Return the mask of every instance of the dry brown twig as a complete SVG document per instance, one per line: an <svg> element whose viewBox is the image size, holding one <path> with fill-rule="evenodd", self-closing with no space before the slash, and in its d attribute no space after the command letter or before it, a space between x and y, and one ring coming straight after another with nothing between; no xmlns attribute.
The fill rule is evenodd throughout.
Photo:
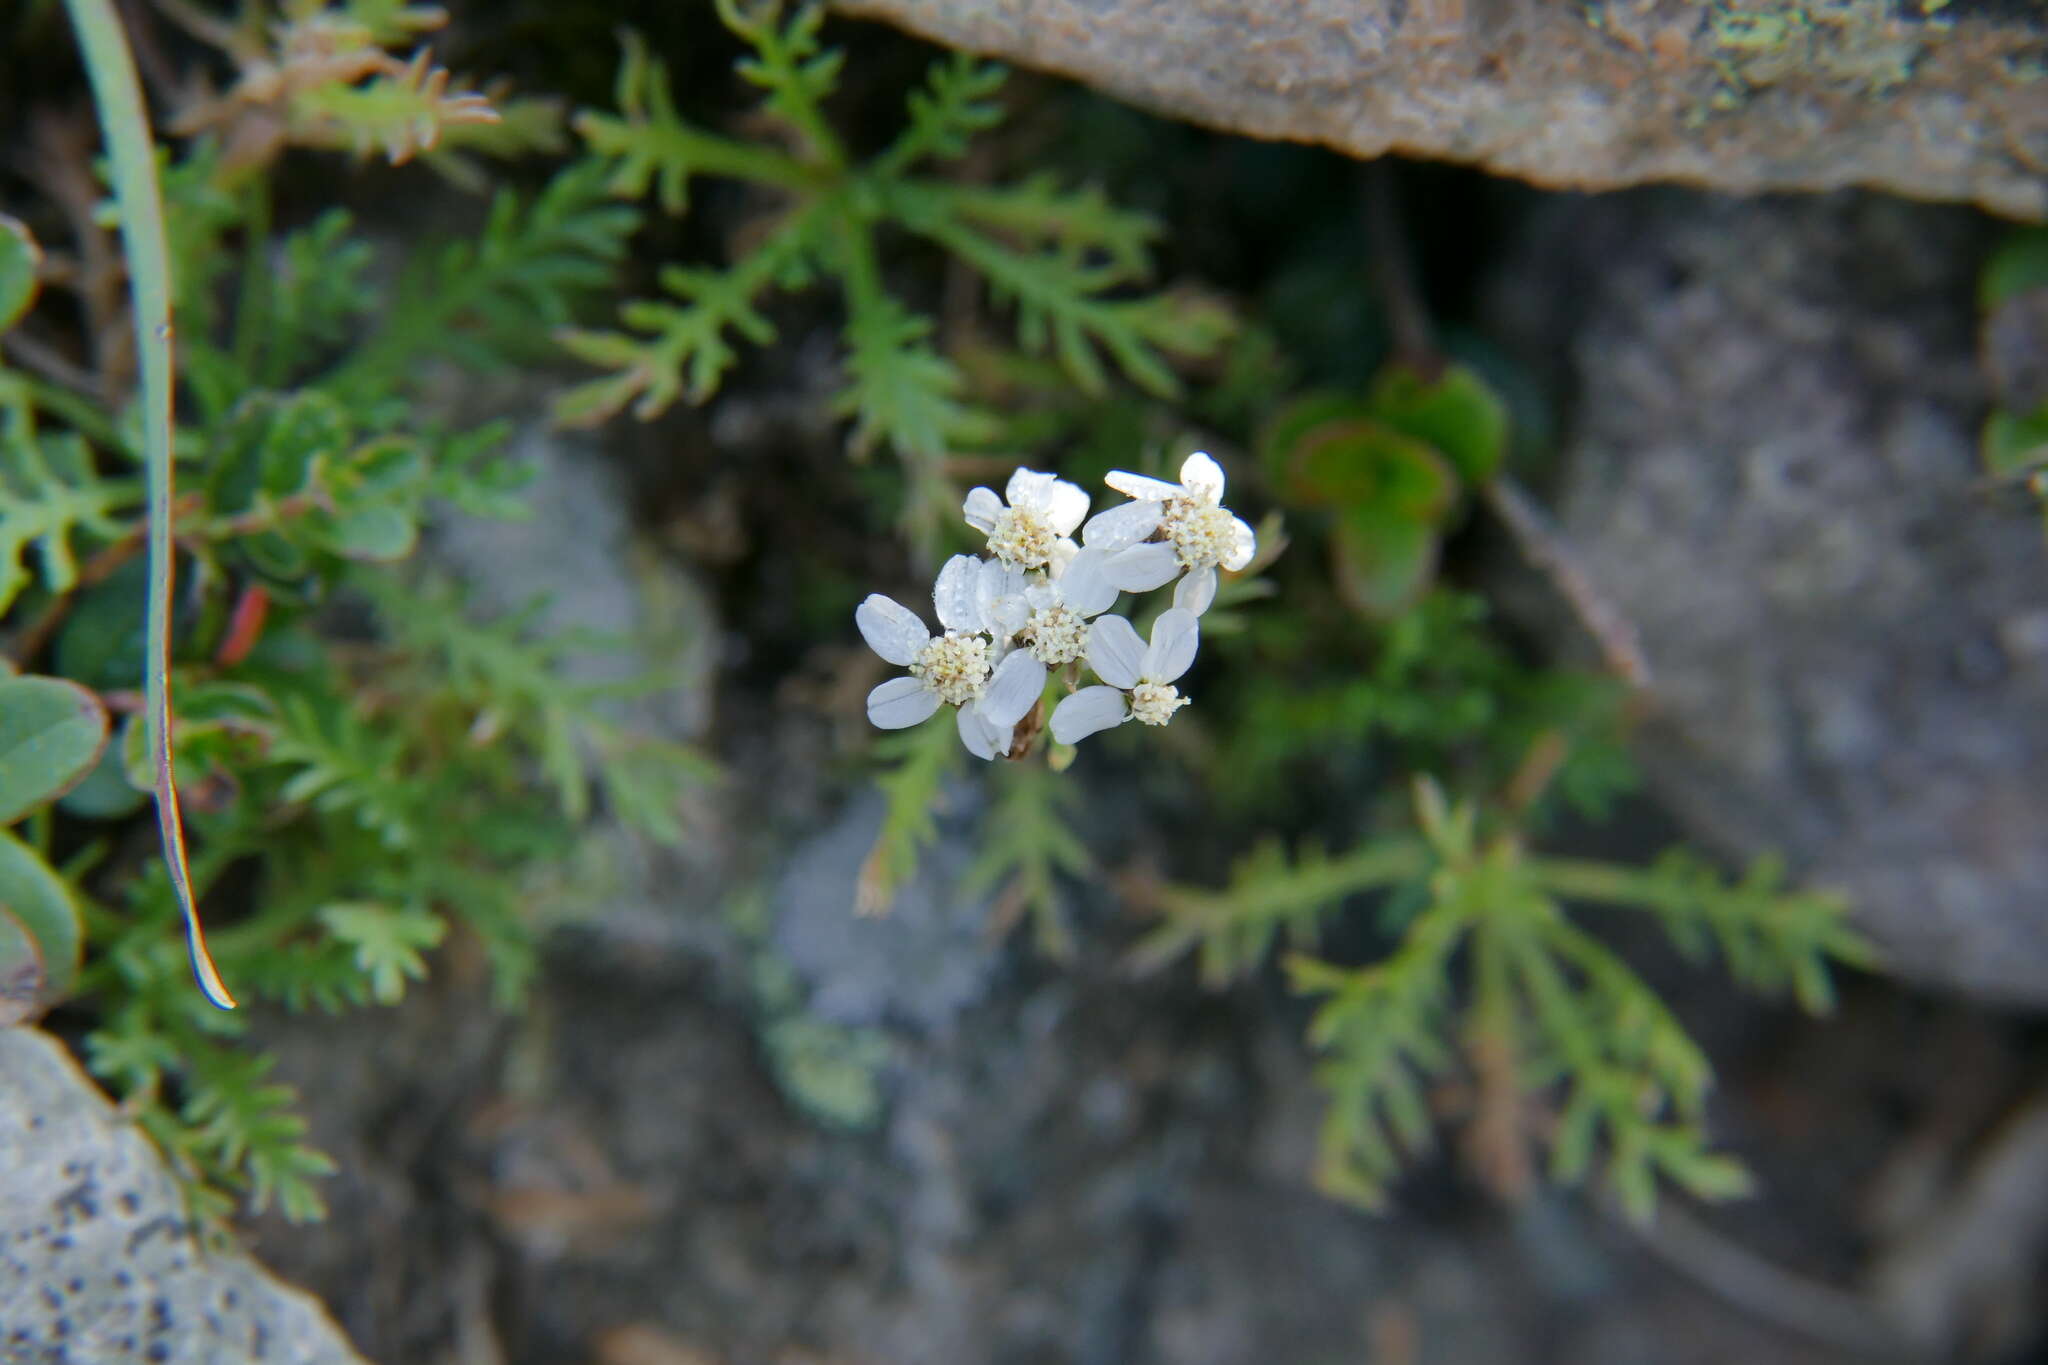
<svg viewBox="0 0 2048 1365"><path fill-rule="evenodd" d="M1512 533L1525 558L1548 577L1599 646L1609 668L1635 689L1647 689L1653 681L1650 666L1633 623L1604 595L1533 499L1514 480L1498 475L1481 486L1489 505Z"/></svg>

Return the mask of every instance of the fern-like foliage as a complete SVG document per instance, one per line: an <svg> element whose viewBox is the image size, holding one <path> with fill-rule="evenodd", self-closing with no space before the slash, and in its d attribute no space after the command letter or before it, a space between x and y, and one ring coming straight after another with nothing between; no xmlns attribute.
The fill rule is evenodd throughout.
<svg viewBox="0 0 2048 1365"><path fill-rule="evenodd" d="M68 594L78 582L77 552L81 543L106 543L124 534L142 494L139 478L103 478L94 467L87 444L74 432L40 433L33 403L24 380L0 370L0 616L34 578L52 595Z"/></svg>
<svg viewBox="0 0 2048 1365"><path fill-rule="evenodd" d="M1703 1198L1724 1198L1748 1188L1741 1164L1709 1149L1705 1105L1712 1074L1704 1056L1658 997L1614 952L1571 920L1567 901L1647 909L1688 952L1719 948L1737 979L1759 991L1790 987L1809 1011L1828 1008L1830 965L1870 963L1869 949L1846 925L1838 898L1780 889L1778 868L1766 861L1732 884L1687 855L1672 855L1649 869L1532 856L1513 828L1484 829L1477 806L1451 804L1427 780L1417 785L1418 833L1371 840L1346 855L1287 854L1266 844L1241 861L1222 890L1168 887L1156 897L1164 921L1137 950L1152 965L1192 950L1212 982L1245 975L1283 940L1294 948L1285 962L1295 989L1319 1000L1308 1031L1330 1101L1321 1137L1318 1178L1334 1194L1376 1206L1406 1157L1426 1147L1433 1133L1429 1087L1455 1077L1470 1079L1478 1099L1472 1123L1490 1170L1509 1185L1529 1146L1547 1145L1552 1178L1578 1182L1597 1166L1632 1215L1647 1217L1661 1179ZM1316 933L1340 906L1372 892L1412 906L1391 953L1359 967L1315 956Z"/></svg>
<svg viewBox="0 0 2048 1365"><path fill-rule="evenodd" d="M610 197L594 167L572 168L534 195L496 194L476 235L424 246L383 293L376 253L339 209L275 232L264 174L279 147L250 148L251 111L289 114L287 141L429 141L453 129L443 77L382 52L441 15L380 0L333 6L290 0L279 14L248 6L251 28L200 34L250 64L279 59L277 90L236 87L216 122L164 165L164 195L177 264L182 403L173 765L186 799L195 886L211 912L236 911L213 938L214 958L243 997L326 1011L393 1005L420 983L445 942L462 938L483 950L500 1004L515 1005L536 970L536 884L570 852L579 822L602 809L653 839L680 840L682 803L711 770L684 747L638 734L621 703L656 681L578 682L567 661L619 643L543 635L528 615L481 623L461 611L455 593L400 570L428 521L448 511L523 516L516 467L499 456L507 424L455 429L420 416L426 379L447 364L493 369L526 357L610 279L639 215ZM191 988L175 898L160 862L124 855L76 865L65 875L85 915L87 951L78 986L89 1063L190 1180L194 1209L208 1216L274 1204L292 1218L318 1217L327 1158L309 1146L295 1098L248 1043L250 1015L218 1012ZM130 424L91 391L0 366L0 631L17 665L42 659L93 689L135 687L143 593L140 491ZM128 724L76 820L114 849L154 778L141 724Z"/></svg>
<svg viewBox="0 0 2048 1365"><path fill-rule="evenodd" d="M563 858L597 791L611 811L656 839L679 840L681 798L710 774L704 761L679 747L635 735L605 704L645 685L576 683L560 667L567 651L589 652L592 641L535 639L527 617L477 625L465 618L449 592L363 578L386 630L371 656L330 656L302 618L274 625L268 637L291 668L251 661L243 683L184 681L174 757L187 791L216 792L208 808L194 812L195 874L204 895L227 867L242 866L253 913L215 936L215 958L245 994L294 1008L343 1009L395 1004L426 975L431 954L451 933L472 937L493 965L499 1001L516 1004L535 968L535 929L527 886L535 868ZM94 1069L141 1108L168 1149L211 1190L237 1192L254 1208L273 1198L294 1218L318 1213L312 1180L326 1160L305 1146L287 1099L248 1057L226 1046L248 1026L244 1014L220 1015L189 989L168 883L154 866L128 884L126 907L95 913L82 993L113 1007L88 1039ZM133 782L148 777L139 729L130 727L125 751Z"/></svg>
<svg viewBox="0 0 2048 1365"><path fill-rule="evenodd" d="M1076 786L1045 765L1019 764L1004 772L995 787L991 808L982 820L978 854L963 877L959 890L963 900L994 894L997 923L1006 924L1029 915L1039 949L1053 957L1071 956L1073 944L1060 885L1062 877L1083 877L1093 868L1093 860L1072 827L1080 798Z"/></svg>
<svg viewBox="0 0 2048 1365"><path fill-rule="evenodd" d="M863 914L883 913L915 871L922 852L937 836L937 819L946 783L958 770L963 749L947 726L927 725L893 733L875 746L881 757L896 761L876 782L884 800L883 824L858 873L854 909Z"/></svg>
<svg viewBox="0 0 2048 1365"><path fill-rule="evenodd" d="M346 816L390 849L402 849L416 841L415 825L405 793L405 736L376 728L371 718L337 698L286 697L280 725L267 756L288 770L279 795L284 802L309 804L323 813Z"/></svg>
<svg viewBox="0 0 2048 1365"><path fill-rule="evenodd" d="M185 1083L186 1097L179 1114L183 1131L172 1137L173 1150L183 1152L209 1171L234 1172L252 1210L262 1210L275 1201L286 1218L301 1221L322 1216L325 1208L314 1193L314 1181L335 1171L332 1160L306 1144L307 1123L296 1111L297 1094L289 1087L267 1082L274 1058L224 1049L195 1052Z"/></svg>
<svg viewBox="0 0 2048 1365"><path fill-rule="evenodd" d="M403 997L407 980L423 981L428 973L423 953L438 946L446 933L445 921L420 906L394 906L371 903L332 903L320 909L321 926L350 952L354 964L368 983L371 996L380 1004L394 1004Z"/></svg>
<svg viewBox="0 0 2048 1365"><path fill-rule="evenodd" d="M1778 992L1789 988L1805 1009L1820 1014L1833 1006L1827 963L1831 960L1870 965L1869 951L1844 922L1839 898L1823 893L1785 889L1783 862L1773 857L1758 858L1733 885L1695 852L1677 847L1644 869L1581 860L1541 859L1535 873L1555 894L1573 901L1645 909L1656 915L1676 947L1698 961L1718 954L1736 980L1757 991Z"/></svg>
<svg viewBox="0 0 2048 1365"><path fill-rule="evenodd" d="M538 771L554 791L562 816L578 823L590 814L592 791L601 792L609 809L638 831L663 843L678 844L684 836L677 813L684 795L713 779L712 766L691 748L634 732L614 714L616 702L659 689L666 681L658 677L604 681L578 681L569 665L575 656L623 648L625 643L571 631L536 637L531 621L541 602L496 622L474 623L447 587L417 591L381 586L381 606L392 640L446 690L472 734L513 735L536 756Z"/></svg>
<svg viewBox="0 0 2048 1365"><path fill-rule="evenodd" d="M508 189L493 196L481 233L419 250L380 309L380 332L357 348L326 385L342 393L376 395L411 382L416 366L427 360L451 360L486 371L534 353L536 339L569 321L576 305L610 283L640 217L634 209L605 198L601 177L589 167L575 166L560 174L530 203Z"/></svg>
<svg viewBox="0 0 2048 1365"><path fill-rule="evenodd" d="M1312 948L1322 922L1351 897L1415 879L1426 865L1422 847L1411 841L1378 841L1336 858L1314 845L1303 845L1291 855L1278 839L1265 839L1235 866L1230 887L1218 890L1168 884L1151 893L1162 920L1133 950L1133 964L1148 970L1194 951L1204 983L1219 988L1257 968L1279 947Z"/></svg>
<svg viewBox="0 0 2048 1365"><path fill-rule="evenodd" d="M1151 272L1152 220L1111 206L1099 193L1063 189L1047 175L1011 187L970 188L927 173L927 167L961 157L974 137L1000 122L1001 69L960 54L941 59L907 103L907 126L891 144L863 164L854 162L824 116L823 103L836 86L843 55L820 45L823 5L804 3L784 17L782 4L719 0L720 18L752 49L738 71L762 92L761 114L792 131L794 150L734 139L686 122L676 108L665 69L636 38L628 38L612 113L584 111L574 124L617 195L636 198L652 193L670 214L686 211L692 181L711 176L751 182L783 202L746 252L723 269L676 269L662 276L669 299L625 304L622 331L565 333L571 352L613 373L564 395L556 411L564 422L595 423L627 408L648 419L679 398L708 399L736 359L734 337L762 345L774 335L764 310L771 291L801 288L821 275L838 278L846 314L848 384L837 405L852 420L855 451L886 444L912 471L910 524L930 530L946 497L936 469L946 454L988 442L997 429L993 416L970 400L960 369L934 344L935 325L886 291L879 232L890 224L943 249L982 276L996 302L1014 307L1020 346L1057 357L1072 382L1092 392L1104 389L1110 362L1135 384L1160 395L1178 388L1169 358L1205 355L1225 337L1229 321L1213 303L1167 295L1130 295Z"/></svg>

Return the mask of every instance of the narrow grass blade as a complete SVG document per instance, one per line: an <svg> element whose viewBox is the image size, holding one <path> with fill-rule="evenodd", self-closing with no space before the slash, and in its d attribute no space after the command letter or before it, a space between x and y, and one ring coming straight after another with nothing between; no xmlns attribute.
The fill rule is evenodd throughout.
<svg viewBox="0 0 2048 1365"><path fill-rule="evenodd" d="M193 973L208 1000L223 1010L236 1007L208 954L194 899L171 763L169 681L172 586L172 336L169 265L154 150L133 58L111 0L65 0L83 54L109 154L130 280L143 390L143 429L148 489L148 559L151 587L147 618L146 722L155 769L155 791L165 858L184 919Z"/></svg>

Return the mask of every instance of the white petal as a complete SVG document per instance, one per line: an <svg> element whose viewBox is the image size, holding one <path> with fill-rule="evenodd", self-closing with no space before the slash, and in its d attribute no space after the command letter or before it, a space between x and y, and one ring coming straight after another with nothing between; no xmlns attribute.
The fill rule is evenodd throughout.
<svg viewBox="0 0 2048 1365"><path fill-rule="evenodd" d="M996 520L1003 510L1002 500L988 487L975 487L967 496L963 503L963 513L969 525L985 533L993 529Z"/></svg>
<svg viewBox="0 0 2048 1365"><path fill-rule="evenodd" d="M1092 668L1103 681L1117 687L1127 689L1138 684L1147 648L1131 623L1121 616L1099 616L1091 625L1087 645L1087 657Z"/></svg>
<svg viewBox="0 0 2048 1365"><path fill-rule="evenodd" d="M918 616L886 596L871 593L856 610L856 623L863 637L873 650L889 663L906 666L914 662L932 637Z"/></svg>
<svg viewBox="0 0 2048 1365"><path fill-rule="evenodd" d="M1007 638L1022 628L1028 618L1030 606L1027 596L1030 586L1026 573L1019 567L990 560L984 561L976 588L977 606L986 628L999 638Z"/></svg>
<svg viewBox="0 0 2048 1365"><path fill-rule="evenodd" d="M1055 579L1061 576L1080 548L1070 536L1062 536L1054 542L1047 568L1048 574Z"/></svg>
<svg viewBox="0 0 2048 1365"><path fill-rule="evenodd" d="M1214 600L1218 584L1218 576L1213 566L1202 566L1189 571L1175 587L1174 606L1199 616L1207 611Z"/></svg>
<svg viewBox="0 0 2048 1365"><path fill-rule="evenodd" d="M1205 452L1198 451L1189 455L1180 470L1181 485L1199 501L1212 505L1220 502L1225 484L1224 473L1216 461Z"/></svg>
<svg viewBox="0 0 2048 1365"><path fill-rule="evenodd" d="M940 704L938 695L917 678L903 677L886 681L872 690L867 697L867 713L872 724L883 729L899 729L918 724L932 715Z"/></svg>
<svg viewBox="0 0 2048 1365"><path fill-rule="evenodd" d="M984 596L992 599L999 596L1021 593L1030 585L1033 576L1022 567L995 559L982 561L981 576L981 590Z"/></svg>
<svg viewBox="0 0 2048 1365"><path fill-rule="evenodd" d="M1141 669L1141 676L1146 681L1159 684L1171 683L1185 673L1194 660L1199 640L1198 619L1192 611L1177 607L1163 612L1154 624L1151 642Z"/></svg>
<svg viewBox="0 0 2048 1365"><path fill-rule="evenodd" d="M933 599L938 619L945 630L972 633L983 629L977 596L982 561L971 555L955 555L947 560L934 584Z"/></svg>
<svg viewBox="0 0 2048 1365"><path fill-rule="evenodd" d="M1108 556L1098 548L1090 547L1079 552L1058 581L1059 596L1072 610L1083 616L1093 616L1107 610L1116 600L1118 589L1106 576L1105 563Z"/></svg>
<svg viewBox="0 0 2048 1365"><path fill-rule="evenodd" d="M1049 491L1046 510L1047 519L1060 536L1068 536L1080 525L1088 513L1090 505L1089 495L1075 484L1062 480L1056 480Z"/></svg>
<svg viewBox="0 0 2048 1365"><path fill-rule="evenodd" d="M1124 591L1143 592L1153 590L1171 580L1182 568L1173 545L1162 542L1148 542L1117 551L1105 560L1105 574L1112 584Z"/></svg>
<svg viewBox="0 0 2048 1365"><path fill-rule="evenodd" d="M963 745L978 758L991 761L1000 753L1007 752L1014 734L1014 726L998 727L982 714L977 705L960 706L957 715L957 729Z"/></svg>
<svg viewBox="0 0 2048 1365"><path fill-rule="evenodd" d="M1083 530L1083 538L1088 546L1112 552L1139 543L1156 530L1161 520L1162 504L1156 501L1134 501L1108 510L1089 520Z"/></svg>
<svg viewBox="0 0 2048 1365"><path fill-rule="evenodd" d="M1006 487L1006 499L1012 508L1027 508L1042 512L1046 511L1054 486L1060 482L1055 475L1019 468L1013 473Z"/></svg>
<svg viewBox="0 0 2048 1365"><path fill-rule="evenodd" d="M1047 670L1029 651L1020 649L1006 657L993 673L979 705L985 716L997 725L1012 727L1026 714L1042 692Z"/></svg>
<svg viewBox="0 0 2048 1365"><path fill-rule="evenodd" d="M1051 732L1058 742L1071 745L1090 735L1123 723L1129 716L1123 693L1113 686L1084 687L1061 701L1054 711L1051 720Z"/></svg>
<svg viewBox="0 0 2048 1365"><path fill-rule="evenodd" d="M985 606L1001 598L1023 594L1030 585L1031 577L1022 567L996 559L981 560L975 589L977 600Z"/></svg>
<svg viewBox="0 0 2048 1365"><path fill-rule="evenodd" d="M1162 501L1181 496L1185 490L1179 485L1125 471L1112 471L1105 476L1105 483L1113 489L1140 501Z"/></svg>
<svg viewBox="0 0 2048 1365"><path fill-rule="evenodd" d="M1240 518L1233 517L1233 546L1222 562L1222 567L1233 572L1241 570L1250 563L1256 552L1255 536L1251 527Z"/></svg>

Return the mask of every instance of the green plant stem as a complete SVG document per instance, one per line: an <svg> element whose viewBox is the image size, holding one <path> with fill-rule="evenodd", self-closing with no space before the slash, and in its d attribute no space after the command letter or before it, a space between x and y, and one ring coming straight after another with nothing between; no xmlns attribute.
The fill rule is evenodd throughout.
<svg viewBox="0 0 2048 1365"><path fill-rule="evenodd" d="M1352 852L1304 872L1268 902L1277 914L1289 915L1358 894L1416 880L1425 874L1430 866L1429 851L1421 842L1395 838L1368 842Z"/></svg>
<svg viewBox="0 0 2048 1365"><path fill-rule="evenodd" d="M99 445L112 450L127 450L127 439L105 412L90 399L59 384L25 372L16 372L13 378L21 386L20 392L37 407L61 418L78 432Z"/></svg>
<svg viewBox="0 0 2048 1365"><path fill-rule="evenodd" d="M172 550L172 337L170 272L153 144L133 59L111 0L65 0L88 72L108 149L129 274L143 391L143 433L148 495L150 593L147 612L146 721L156 777L155 792L167 868L183 916L192 971L205 996L220 1009L236 1007L207 952L193 896L171 759L169 679L173 563Z"/></svg>
<svg viewBox="0 0 2048 1365"><path fill-rule="evenodd" d="M1200 950L1204 980L1220 985L1262 958L1267 938L1354 895L1416 881L1427 874L1431 864L1431 850L1418 839L1396 838L1368 843L1339 858L1313 861L1301 860L1278 876L1269 876L1272 866L1251 858L1240 864L1229 887L1217 893L1169 886L1158 894L1165 921L1133 949L1129 961L1140 972L1155 969L1195 946ZM1241 943L1259 944L1250 957L1233 961Z"/></svg>
<svg viewBox="0 0 2048 1365"><path fill-rule="evenodd" d="M1659 904L1666 898L1655 876L1643 869L1591 860L1562 858L1533 858L1528 861L1536 880L1551 893L1568 900L1633 908Z"/></svg>

